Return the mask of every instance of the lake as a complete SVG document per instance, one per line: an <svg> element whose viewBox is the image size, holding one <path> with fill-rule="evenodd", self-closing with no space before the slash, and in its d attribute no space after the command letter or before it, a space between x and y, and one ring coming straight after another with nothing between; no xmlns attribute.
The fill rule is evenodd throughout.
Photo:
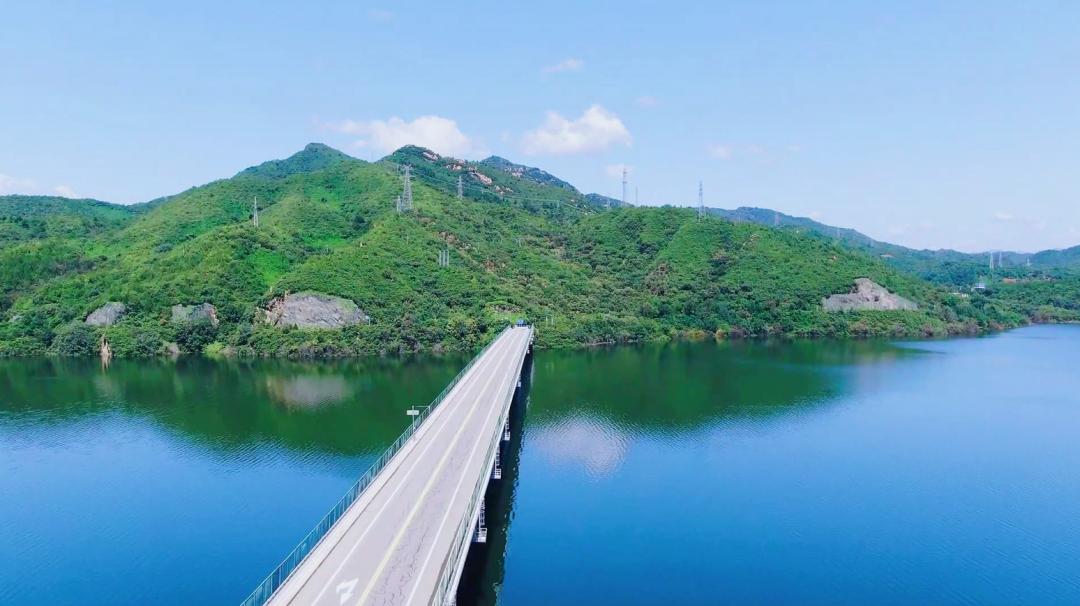
<svg viewBox="0 0 1080 606"><path fill-rule="evenodd" d="M981 338L917 342L678 343L577 351L538 351L527 371L525 403L516 410L503 480L494 482L488 496L489 541L471 552L458 604L1080 604L1080 326L1037 326ZM236 604L269 572L408 423L404 408L433 398L467 360L466 355L423 358L310 363L278 361L116 361L107 370L90 360L0 360L0 604Z"/></svg>

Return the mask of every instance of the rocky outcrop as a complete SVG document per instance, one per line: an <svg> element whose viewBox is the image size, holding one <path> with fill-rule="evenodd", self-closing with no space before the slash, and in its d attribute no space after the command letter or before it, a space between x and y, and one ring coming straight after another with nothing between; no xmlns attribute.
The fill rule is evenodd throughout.
<svg viewBox="0 0 1080 606"><path fill-rule="evenodd" d="M209 303L203 303L198 305L174 305L171 309L171 319L173 323L180 324L188 324L206 321L217 327L219 321L218 320L215 306Z"/></svg>
<svg viewBox="0 0 1080 606"><path fill-rule="evenodd" d="M335 329L371 321L370 317L363 313L354 302L343 298L313 292L286 294L287 295L273 299L265 309L260 311L261 320L273 326L326 329Z"/></svg>
<svg viewBox="0 0 1080 606"><path fill-rule="evenodd" d="M126 306L122 303L118 302L109 302L92 312L85 318L85 324L93 326L110 326L116 323L122 317L126 310Z"/></svg>
<svg viewBox="0 0 1080 606"><path fill-rule="evenodd" d="M918 308L917 304L905 298L890 292L885 288L866 278L857 278L855 282L855 288L853 292L845 294L835 294L823 299L823 309L830 312L876 310L914 310Z"/></svg>

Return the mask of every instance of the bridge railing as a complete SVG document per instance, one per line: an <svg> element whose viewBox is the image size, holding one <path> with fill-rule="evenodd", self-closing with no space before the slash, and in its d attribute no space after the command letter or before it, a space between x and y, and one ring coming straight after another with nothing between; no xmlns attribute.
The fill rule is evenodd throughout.
<svg viewBox="0 0 1080 606"><path fill-rule="evenodd" d="M341 517L423 424L424 420L433 412L460 380L491 347L497 341L510 329L509 325L493 339L475 356L461 370L404 431L378 458L352 486L339 501L264 580L255 589L241 604L241 606L261 606L267 602L277 590L325 536Z"/></svg>
<svg viewBox="0 0 1080 606"><path fill-rule="evenodd" d="M471 542L475 526L475 515L486 494L486 486L490 480L490 476L484 473L473 488L472 495L465 516L459 524L451 543L451 549L448 557L443 563L433 602L435 606L453 605L456 594L459 568L462 564L460 559L467 556L466 546ZM500 419L499 434L486 451L486 461L494 461L496 449L500 448L502 423L506 419ZM506 395L511 402L518 385L518 381L512 381ZM524 359L525 353L521 353L521 363ZM506 414L508 419L509 412L507 408Z"/></svg>

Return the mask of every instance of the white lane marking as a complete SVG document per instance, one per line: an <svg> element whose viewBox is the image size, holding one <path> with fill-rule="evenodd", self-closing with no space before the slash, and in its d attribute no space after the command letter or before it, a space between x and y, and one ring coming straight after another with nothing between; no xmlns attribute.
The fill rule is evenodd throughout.
<svg viewBox="0 0 1080 606"><path fill-rule="evenodd" d="M406 480L412 475L433 445L440 441L436 438L451 424L446 422L451 414L447 412L436 432L426 443L421 451L416 457L411 459L413 465L398 480L397 485L385 500L380 508L369 522L367 526L355 540L329 578L326 585L321 589L311 603L319 602L333 583L333 581L342 571L364 539L400 491L409 484ZM493 365L498 366L499 356L493 355L473 368L479 371L482 365L486 370ZM469 388L463 391L467 395L483 375L478 373L475 380L470 375ZM494 354L496 349L503 349L504 347L499 346L491 348L488 353ZM348 535L347 531L342 537L342 540ZM314 573L305 582L311 579ZM294 597L299 597L299 592Z"/></svg>
<svg viewBox="0 0 1080 606"><path fill-rule="evenodd" d="M427 567L435 551L435 544L442 533L450 515L450 507L447 507L437 531L434 535L435 540L433 540L427 556L417 573L412 576L418 581L413 583L413 588L404 604L412 604L414 596L420 585L419 580L423 579ZM466 475L462 474L451 498L450 502L453 503L456 499L460 491ZM476 449L480 443L478 439L465 467L468 467L476 453ZM512 365L511 368L520 366L521 362ZM497 440L501 440L501 433L495 437ZM498 444L495 448L501 448ZM514 396L511 391L511 398Z"/></svg>
<svg viewBox="0 0 1080 606"><path fill-rule="evenodd" d="M336 593L340 595L339 604L345 604L353 595L355 587L358 583L359 579L355 578L348 581L340 583L336 588Z"/></svg>
<svg viewBox="0 0 1080 606"><path fill-rule="evenodd" d="M477 399L465 420L425 485L421 494L414 504L405 522L401 525L392 542L355 605L359 606L366 601L390 559L420 508L430 492L436 480L440 478L442 471L473 416L480 407L480 399ZM481 441L476 440L467 460L471 461ZM485 393L495 376L492 374L481 393ZM504 364L499 364L500 371ZM505 381L500 381L500 387Z"/></svg>

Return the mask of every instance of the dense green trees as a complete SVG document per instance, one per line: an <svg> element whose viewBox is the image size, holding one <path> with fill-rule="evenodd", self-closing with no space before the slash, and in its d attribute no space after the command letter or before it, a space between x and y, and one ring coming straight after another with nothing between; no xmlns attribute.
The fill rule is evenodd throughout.
<svg viewBox="0 0 1080 606"><path fill-rule="evenodd" d="M405 148L383 163L367 164L321 146L310 146L296 156L133 209L102 208L109 218L81 231L18 237L0 245L0 355L54 353L79 356L94 350L103 331L117 356L146 356L165 352L167 342L185 353L207 350L245 355L335 356L475 348L504 324L522 316L536 322L541 346L566 346L665 338L684 333L737 337L918 336L974 332L1028 321L1076 319L1076 282L1019 283L985 293L955 294L886 265L882 260L815 235L710 217L699 220L693 211L675 208L625 208L602 210L583 204L577 191L516 176L498 167L424 155L424 150ZM256 311L276 296L310 290L348 298L372 318L372 323L331 331L280 329L259 322ZM919 312L825 313L821 298L850 289L856 277L867 277L920 304ZM124 301L129 311L116 325L103 329L82 326L86 314L107 301ZM214 304L220 323L173 324L171 305ZM414 212L399 214L393 208L403 162L414 166ZM257 195L262 211L258 229L250 222L251 202ZM456 199L456 175L467 184L464 200ZM436 260L441 250L450 250L450 266L442 268Z"/></svg>

